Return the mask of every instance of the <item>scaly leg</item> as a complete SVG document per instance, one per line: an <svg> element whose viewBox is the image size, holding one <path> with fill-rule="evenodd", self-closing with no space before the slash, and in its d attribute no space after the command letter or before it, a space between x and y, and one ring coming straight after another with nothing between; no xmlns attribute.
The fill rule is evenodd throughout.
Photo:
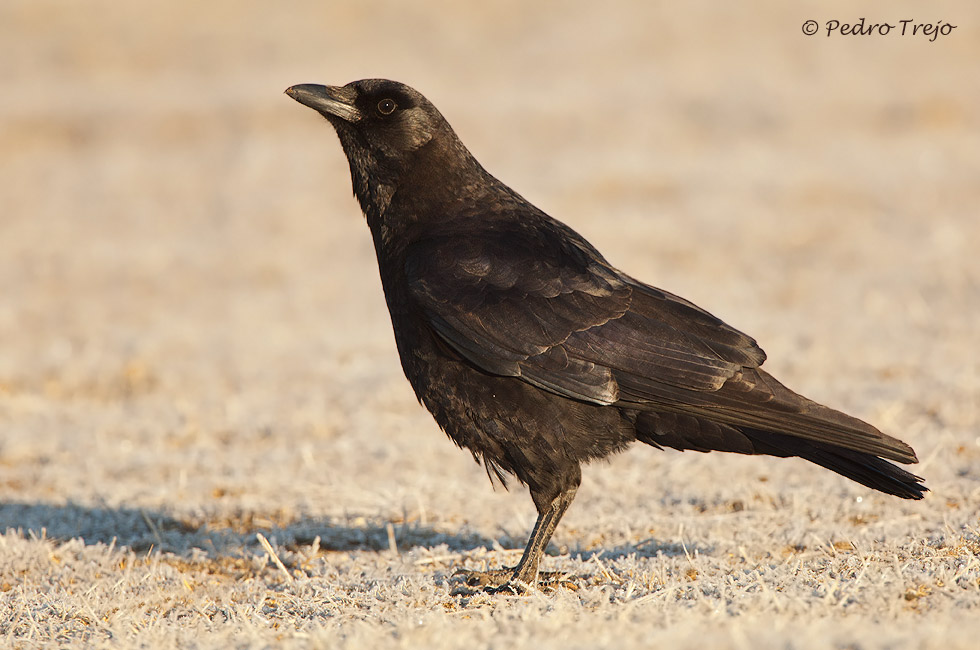
<svg viewBox="0 0 980 650"><path fill-rule="evenodd" d="M491 593L503 592L520 593L532 589L537 583L539 572L538 570L540 559L562 517L575 497L577 489L573 487L562 492L545 507L539 509L537 520L521 559L515 568L483 572L463 570L457 571L455 575L461 575L468 586L482 587Z"/></svg>

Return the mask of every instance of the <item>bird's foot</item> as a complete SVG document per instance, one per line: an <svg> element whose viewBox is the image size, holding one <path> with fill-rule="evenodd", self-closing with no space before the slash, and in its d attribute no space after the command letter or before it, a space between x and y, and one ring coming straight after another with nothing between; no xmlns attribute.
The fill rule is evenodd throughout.
<svg viewBox="0 0 980 650"><path fill-rule="evenodd" d="M459 569L453 573L453 581L458 582L468 587L487 589L491 589L498 588L508 583L514 575L514 569L510 568L505 568L501 569L484 571L479 571L463 569Z"/></svg>
<svg viewBox="0 0 980 650"><path fill-rule="evenodd" d="M558 587L577 589L577 585L571 581L568 574L560 572L539 572L537 581L530 581L516 575L514 568L505 568L487 571L479 571L460 569L453 574L451 581L456 584L452 594L471 595L479 591L491 594L506 594L521 595L538 588L544 591L550 591Z"/></svg>

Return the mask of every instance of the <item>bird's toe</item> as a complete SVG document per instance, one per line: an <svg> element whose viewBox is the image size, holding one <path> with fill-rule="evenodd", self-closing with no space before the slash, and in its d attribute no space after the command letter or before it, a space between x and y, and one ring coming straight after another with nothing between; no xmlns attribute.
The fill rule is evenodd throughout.
<svg viewBox="0 0 980 650"><path fill-rule="evenodd" d="M579 589L573 577L563 572L540 572L536 580L529 580L515 574L515 568L505 568L487 571L480 571L461 569L455 571L450 581L455 587L452 594L471 595L480 591L490 594L504 594L521 595L539 589L547 592L559 587L575 590Z"/></svg>

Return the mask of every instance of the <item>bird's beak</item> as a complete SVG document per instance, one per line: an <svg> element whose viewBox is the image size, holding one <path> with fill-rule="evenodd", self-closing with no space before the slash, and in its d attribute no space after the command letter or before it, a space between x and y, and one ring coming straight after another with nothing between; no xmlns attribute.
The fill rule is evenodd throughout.
<svg viewBox="0 0 980 650"><path fill-rule="evenodd" d="M315 84L301 84L290 87L284 92L293 99L317 111L326 116L331 115L353 123L361 119L361 113L354 104L356 97L356 91L343 87L327 86Z"/></svg>

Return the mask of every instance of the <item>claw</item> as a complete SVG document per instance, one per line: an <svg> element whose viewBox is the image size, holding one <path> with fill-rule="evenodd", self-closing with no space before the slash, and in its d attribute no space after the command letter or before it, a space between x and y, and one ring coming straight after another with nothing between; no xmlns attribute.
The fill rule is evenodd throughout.
<svg viewBox="0 0 980 650"><path fill-rule="evenodd" d="M546 592L558 587L562 587L577 590L578 586L573 582L568 574L560 572L540 572L537 581L529 581L518 578L514 568L505 568L496 570L480 571L459 569L454 572L451 581L463 583L452 591L453 595L471 595L479 591L490 594L500 594L523 595L540 588Z"/></svg>

